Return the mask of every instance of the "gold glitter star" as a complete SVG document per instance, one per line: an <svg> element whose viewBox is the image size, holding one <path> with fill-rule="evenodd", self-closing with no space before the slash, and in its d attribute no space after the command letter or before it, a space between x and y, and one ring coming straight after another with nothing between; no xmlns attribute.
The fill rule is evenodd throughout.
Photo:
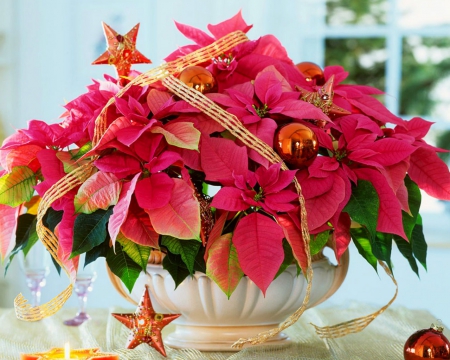
<svg viewBox="0 0 450 360"><path fill-rule="evenodd" d="M164 356L166 356L161 334L161 330L168 324L180 316L182 314L164 314L156 313L153 309L147 286L146 287L138 307L135 313L131 314L121 314L113 313L112 315L131 330L127 344L127 349L132 349L143 343L146 343L154 348Z"/></svg>
<svg viewBox="0 0 450 360"><path fill-rule="evenodd" d="M334 104L333 101L334 92L333 91L334 75L332 75L328 81L316 92L312 92L304 89L296 85L297 90L301 93L300 98L302 100L312 104L317 107L321 109L326 115L337 117L338 116L351 114L351 112L344 109Z"/></svg>
<svg viewBox="0 0 450 360"><path fill-rule="evenodd" d="M107 50L91 64L107 64L115 66L122 85L126 82L126 78L129 74L132 64L151 63L151 60L147 58L136 49L136 40L139 28L139 23L132 28L126 35L120 35L108 25L106 23L102 23L107 43Z"/></svg>

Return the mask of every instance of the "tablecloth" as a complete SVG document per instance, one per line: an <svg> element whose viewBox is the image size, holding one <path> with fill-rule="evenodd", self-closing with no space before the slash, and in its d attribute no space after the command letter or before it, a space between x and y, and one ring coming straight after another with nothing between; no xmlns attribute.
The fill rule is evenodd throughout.
<svg viewBox="0 0 450 360"><path fill-rule="evenodd" d="M323 340L317 337L310 323L318 325L329 325L367 314L377 309L370 306L356 303L342 308L315 308L308 310L296 324L285 331L293 341L287 346L262 346L245 348L239 352L210 353L191 350L176 350L166 346L167 358L180 360L185 359L193 360L282 359L312 360L317 359L332 360L336 359L355 360L390 360L403 359L403 346L407 338L417 330L429 327L436 319L429 312L421 310L413 310L397 306L390 308L370 324L364 331L341 338ZM73 348L101 347L103 351L113 351L119 353L122 360L132 360L163 359L165 358L145 343L132 351L124 349L129 330L110 315L111 312L133 312L132 309L89 309L92 319L79 327L69 327L62 324L63 320L75 315L74 309L63 309L51 317L31 324L16 319L13 309L0 309L0 360L17 360L21 351L26 353L44 351L52 347L62 347L68 340ZM167 331L171 331L169 325Z"/></svg>

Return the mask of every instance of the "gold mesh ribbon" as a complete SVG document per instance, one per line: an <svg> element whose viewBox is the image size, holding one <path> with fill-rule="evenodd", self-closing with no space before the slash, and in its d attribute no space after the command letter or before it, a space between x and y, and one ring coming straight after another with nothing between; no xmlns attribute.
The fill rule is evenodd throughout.
<svg viewBox="0 0 450 360"><path fill-rule="evenodd" d="M56 183L46 192L41 201L38 208L37 219L37 234L50 254L66 273L71 282L67 288L54 298L48 302L39 306L32 307L20 293L14 300L14 305L17 318L27 321L37 321L52 315L61 309L64 304L72 294L72 290L76 275L75 269L67 269L65 265L60 261L57 254L58 250L58 240L54 233L43 225L43 217L52 203L63 196L68 192L81 184L90 177L93 168L90 162L74 170Z"/></svg>
<svg viewBox="0 0 450 360"><path fill-rule="evenodd" d="M331 326L319 327L313 324L317 334L321 338L337 338L345 336L352 333L356 333L361 331L369 325L372 321L386 310L395 300L397 296L398 292L398 285L392 273L385 263L379 260L379 264L382 266L386 273L392 280L396 287L395 293L392 299L387 304L377 311L371 314L358 318Z"/></svg>

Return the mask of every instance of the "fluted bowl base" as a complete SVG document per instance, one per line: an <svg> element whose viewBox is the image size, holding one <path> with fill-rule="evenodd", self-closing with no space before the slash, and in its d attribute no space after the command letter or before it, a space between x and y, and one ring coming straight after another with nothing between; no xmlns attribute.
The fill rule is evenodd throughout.
<svg viewBox="0 0 450 360"><path fill-rule="evenodd" d="M192 348L201 351L239 351L240 349L230 347L239 339L252 337L262 332L276 328L279 324L274 324L259 326L195 326L175 324L175 330L169 334L164 340L164 344L173 348ZM262 345L289 345L291 341L287 335L281 332Z"/></svg>

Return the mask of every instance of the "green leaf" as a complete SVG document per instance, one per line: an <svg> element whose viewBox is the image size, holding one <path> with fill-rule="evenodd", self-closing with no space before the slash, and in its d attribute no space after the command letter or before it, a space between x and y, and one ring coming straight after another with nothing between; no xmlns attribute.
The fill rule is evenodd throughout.
<svg viewBox="0 0 450 360"><path fill-rule="evenodd" d="M5 276L10 265L13 259L20 251L24 252L25 257L29 251L34 244L39 240L37 235L36 228L36 215L30 214L21 214L18 218L16 233L16 241L14 249L11 252L9 256L8 261L5 266Z"/></svg>
<svg viewBox="0 0 450 360"><path fill-rule="evenodd" d="M106 258L108 250L109 250L109 239L105 237L105 241L86 252L85 258L84 267L98 259L100 257L104 257Z"/></svg>
<svg viewBox="0 0 450 360"><path fill-rule="evenodd" d="M25 257L34 244L39 240L36 229L37 220L36 219L36 215L28 214L21 214L18 219L18 225L16 231L16 243L14 248L11 254L17 254L21 249L24 253Z"/></svg>
<svg viewBox="0 0 450 360"><path fill-rule="evenodd" d="M206 273L206 263L204 259L205 247L201 246L199 250L195 259L194 266L194 272L196 271L204 273Z"/></svg>
<svg viewBox="0 0 450 360"><path fill-rule="evenodd" d="M190 275L189 270L179 264L184 264L181 259L181 256L169 253L163 258L163 268L169 272L173 279L175 283L175 289Z"/></svg>
<svg viewBox="0 0 450 360"><path fill-rule="evenodd" d="M376 235L376 230L378 218L379 204L379 197L373 185L368 181L362 180L358 180L357 186L352 190L352 194L349 201L343 211L348 213L352 219L367 228L372 239L375 239Z"/></svg>
<svg viewBox="0 0 450 360"><path fill-rule="evenodd" d="M106 225L113 211L113 207L111 207L107 210L98 210L90 214L81 214L76 218L74 226L74 238L71 258L75 257L75 256L86 252L92 249L96 246L104 242L107 235L107 230Z"/></svg>
<svg viewBox="0 0 450 360"><path fill-rule="evenodd" d="M61 222L63 215L63 211L56 211L52 208L49 208L43 218L43 223L50 231L54 232L55 227Z"/></svg>
<svg viewBox="0 0 450 360"><path fill-rule="evenodd" d="M422 265L426 271L427 267L426 263L427 249L427 244L423 233L422 218L418 213L417 221L412 233L412 238L411 240L413 253L416 258Z"/></svg>
<svg viewBox="0 0 450 360"><path fill-rule="evenodd" d="M393 238L400 252L408 261L412 270L419 276L419 271L416 260L413 255L412 246L411 242L409 242L397 235L394 235Z"/></svg>
<svg viewBox="0 0 450 360"><path fill-rule="evenodd" d="M377 259L372 252L372 246L368 235L366 229L362 228L351 228L350 230L352 238L359 252L373 268L377 271L377 266L378 262Z"/></svg>
<svg viewBox="0 0 450 360"><path fill-rule="evenodd" d="M31 200L34 192L34 187L37 183L36 177L33 171L26 166L18 166L13 168L11 172L3 175L0 179L0 203L14 207L18 206L23 203Z"/></svg>
<svg viewBox="0 0 450 360"><path fill-rule="evenodd" d="M21 249L24 245L29 240L30 236L33 232L36 233L36 215L28 214L23 214L18 217L18 221L16 231L16 242L15 247L13 251L16 249Z"/></svg>
<svg viewBox="0 0 450 360"><path fill-rule="evenodd" d="M295 259L293 254L292 249L287 240L284 238L282 243L284 252L284 259L280 267L280 268L274 278L275 279L283 272L285 271L288 266L293 264Z"/></svg>
<svg viewBox="0 0 450 360"><path fill-rule="evenodd" d="M321 251L327 242L329 238L329 230L325 231L315 235L311 235L310 248L311 255L315 255Z"/></svg>
<svg viewBox="0 0 450 360"><path fill-rule="evenodd" d="M29 236L28 241L23 245L22 250L24 254L24 256L28 256L27 255L30 250L39 240L39 238L36 229L36 221L34 224L34 229L31 230Z"/></svg>
<svg viewBox="0 0 450 360"><path fill-rule="evenodd" d="M403 224L405 233L411 242L412 232L415 226L421 202L421 193L419 188L415 182L413 182L408 175L405 179L405 185L408 191L408 202L411 214L411 215L403 211L402 212Z"/></svg>
<svg viewBox="0 0 450 360"><path fill-rule="evenodd" d="M55 268L59 275L61 275L61 267L53 257L52 255L51 258L53 265L54 263Z"/></svg>
<svg viewBox="0 0 450 360"><path fill-rule="evenodd" d="M142 270L145 271L148 263L149 255L150 257L151 248L147 246L140 245L127 238L120 232L116 239L123 247L123 251L136 263L141 266Z"/></svg>
<svg viewBox="0 0 450 360"><path fill-rule="evenodd" d="M124 252L121 244L116 242L115 247L115 253L112 247L108 249L106 259L108 265L110 269L114 274L120 278L131 294L134 285L142 270L141 266L137 264Z"/></svg>
<svg viewBox="0 0 450 360"><path fill-rule="evenodd" d="M183 262L185 263L190 274L194 274L194 266L195 260L201 246L201 243L195 240L182 240L166 235L162 237L161 244L167 248L172 254L180 255Z"/></svg>
<svg viewBox="0 0 450 360"><path fill-rule="evenodd" d="M392 239L393 235L385 233L377 232L375 239L371 242L373 255L380 260L385 261L392 273L391 259L392 245Z"/></svg>
<svg viewBox="0 0 450 360"><path fill-rule="evenodd" d="M92 144L90 141L88 142L78 149L78 152L72 156L73 161L74 160L77 160L87 153L92 149ZM71 154L73 153L72 151Z"/></svg>

